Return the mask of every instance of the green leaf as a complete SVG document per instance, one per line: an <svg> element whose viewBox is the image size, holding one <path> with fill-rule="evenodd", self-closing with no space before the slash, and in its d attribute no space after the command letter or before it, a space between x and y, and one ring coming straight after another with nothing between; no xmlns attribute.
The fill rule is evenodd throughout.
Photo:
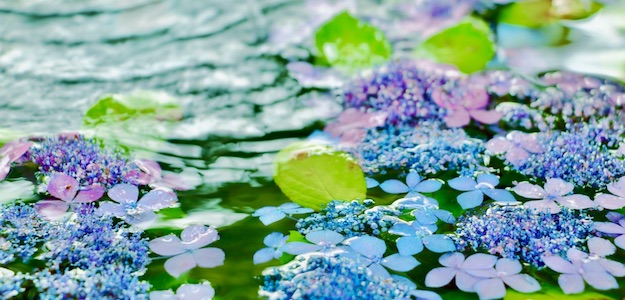
<svg viewBox="0 0 625 300"><path fill-rule="evenodd" d="M175 120L181 118L182 112L180 105L177 100L163 93L146 91L138 91L128 95L112 95L106 96L98 100L85 114L83 121L86 125L97 125L103 123L112 123L129 120L134 118L147 117L164 120Z"/></svg>
<svg viewBox="0 0 625 300"><path fill-rule="evenodd" d="M518 292L513 290L509 288L503 300L524 300L528 299L537 300L602 300L610 300L617 299L610 296L601 294L594 292L586 292L578 294L574 294L568 295L563 293L559 288L555 287L555 288L544 289L536 293L527 294Z"/></svg>
<svg viewBox="0 0 625 300"><path fill-rule="evenodd" d="M502 8L498 16L499 22L517 25L534 28L538 28L562 19L574 20L587 18L601 9L603 5L597 2L589 2L585 0L552 1L550 0L527 0L515 2Z"/></svg>
<svg viewBox="0 0 625 300"><path fill-rule="evenodd" d="M392 54L392 49L389 42L381 31L369 24L363 22L352 16L347 12L342 12L319 28L315 36L315 43L318 54L317 59L317 64L341 67L351 70L379 65L389 60Z"/></svg>
<svg viewBox="0 0 625 300"><path fill-rule="evenodd" d="M319 210L322 206L332 200L346 200L363 199L366 195L366 185L362 169L354 159L346 153L336 151L329 146L313 144L308 142L299 142L291 145L279 152L275 158L274 171L274 179L284 194L294 202L303 206Z"/></svg>
<svg viewBox="0 0 625 300"><path fill-rule="evenodd" d="M467 73L471 73L483 69L495 54L495 44L491 38L492 34L487 24L483 21L472 17L468 17L456 25L446 29L432 36L422 43L415 51L416 57L432 59L438 62L454 65L461 71Z"/></svg>

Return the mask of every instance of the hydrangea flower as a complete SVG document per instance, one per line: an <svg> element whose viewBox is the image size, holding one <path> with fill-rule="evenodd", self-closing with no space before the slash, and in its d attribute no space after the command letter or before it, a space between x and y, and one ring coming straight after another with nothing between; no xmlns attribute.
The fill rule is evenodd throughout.
<svg viewBox="0 0 625 300"><path fill-rule="evenodd" d="M441 234L432 234L437 230L436 225L425 226L416 221L407 222L399 221L388 231L392 234L402 236L396 241L399 254L406 256L409 255L413 255L421 252L425 246L430 251L438 253L455 251L456 247L452 239L445 235Z"/></svg>
<svg viewBox="0 0 625 300"><path fill-rule="evenodd" d="M384 232L387 232L389 228L393 226L401 212L391 207L379 206L373 207L374 203L372 200L365 200L361 203L355 200L350 202L332 201L327 204L319 213L315 213L305 218L298 220L296 227L301 234L305 235L311 232L325 230L331 230L341 234L348 238L363 235L379 235Z"/></svg>
<svg viewBox="0 0 625 300"><path fill-rule="evenodd" d="M477 177L477 181L468 177L459 177L449 180L448 183L452 188L459 191L464 191L456 199L463 209L467 209L476 207L483 203L484 195L488 196L492 199L499 202L515 202L516 200L509 191L501 189L494 189L499 183L499 179L496 175L488 174L482 174Z"/></svg>
<svg viewBox="0 0 625 300"><path fill-rule="evenodd" d="M563 208L560 213L552 214L521 206L498 205L494 204L483 212L477 212L473 214L461 216L456 224L456 229L454 239L459 250L464 250L468 247L474 251L487 251L505 258L517 259L540 268L544 265L541 259L542 255L564 255L568 249L575 247L582 248L590 236L593 229L593 220L586 212Z"/></svg>
<svg viewBox="0 0 625 300"><path fill-rule="evenodd" d="M78 180L81 186L86 186L98 184L108 189L118 183L125 183L136 184L136 175L140 170L133 164L119 151L102 149L98 143L94 140L85 138L81 135L76 136L61 136L53 138L48 138L44 140L37 146L33 146L27 154L30 159L38 165L41 175L49 176L55 173L64 173Z"/></svg>
<svg viewBox="0 0 625 300"><path fill-rule="evenodd" d="M225 253L221 249L208 247L209 248L202 248L219 239L219 236L216 230L202 225L194 225L184 229L181 234L181 239L172 234L154 239L149 242L149 248L156 254L169 257L165 263L164 267L167 272L174 277L178 277L183 273L197 266L204 268L211 268L223 265L225 257Z"/></svg>
<svg viewBox="0 0 625 300"><path fill-rule="evenodd" d="M283 249L282 249L289 237L290 236L285 236L281 233L277 232L272 232L264 238L264 243L267 247L259 250L255 253L253 258L254 264L258 264L267 262L273 259L279 259L283 253Z"/></svg>
<svg viewBox="0 0 625 300"><path fill-rule="evenodd" d="M18 161L28 150L33 144L32 142L24 142L19 140L17 141L12 141L5 144L0 150L0 181L4 180L9 173L12 163Z"/></svg>
<svg viewBox="0 0 625 300"><path fill-rule="evenodd" d="M110 214L116 217L124 219L127 223L142 229L148 228L156 219L157 215L153 212L170 206L177 201L177 196L172 192L165 190L156 189L149 192L139 200L139 190L136 186L129 184L118 184L109 189L108 195L114 202L101 202L97 213L104 214Z"/></svg>
<svg viewBox="0 0 625 300"><path fill-rule="evenodd" d="M422 181L422 178L415 172L411 172L407 175L405 184L399 180L393 179L387 180L380 184L380 188L387 193L396 194L408 193L403 197L409 197L420 196L420 193L431 193L437 191L441 188L442 184L440 181L432 179Z"/></svg>
<svg viewBox="0 0 625 300"><path fill-rule="evenodd" d="M79 184L77 180L68 175L60 173L54 173L51 178L47 189L50 194L58 199L40 200L37 204L36 209L43 215L50 218L57 218L65 213L73 205L80 203L89 203L100 199L104 193L104 188L98 185L94 185L83 188L79 191Z"/></svg>
<svg viewBox="0 0 625 300"><path fill-rule="evenodd" d="M24 279L24 275L20 273L16 273L8 269L0 267L0 297L4 299L9 299L18 295L26 290L22 286Z"/></svg>
<svg viewBox="0 0 625 300"><path fill-rule="evenodd" d="M485 110L489 102L489 97L486 91L480 86L474 85L470 85L465 89L452 90L451 92L446 91L442 88L437 88L432 91L432 98L435 103L442 107L447 109L447 114L444 119L448 127L462 127L468 125L472 119L485 124L493 124L498 122L504 114L494 110Z"/></svg>
<svg viewBox="0 0 625 300"><path fill-rule="evenodd" d="M188 183L184 182L180 176L176 174L162 174L162 170L160 166L157 162L149 160L135 160L134 162L142 172L138 174L137 183L145 185L148 185L153 188L168 188L174 190L178 190L182 191L191 189Z"/></svg>
<svg viewBox="0 0 625 300"><path fill-rule="evenodd" d="M271 206L264 207L257 210L251 216L258 217L265 226L269 225L282 219L288 215L289 216L296 214L302 214L314 212L314 210L307 208L303 208L299 205L295 203L285 203L277 207Z"/></svg>
<svg viewBox="0 0 625 300"><path fill-rule="evenodd" d="M486 147L487 150L495 154L501 154L505 153L505 157L506 161L517 167L526 162L531 152L532 153L541 153L544 151L538 141L536 134L529 134L517 131L512 131L505 136L507 137L496 137L487 142Z"/></svg>
<svg viewBox="0 0 625 300"><path fill-rule="evenodd" d="M387 247L384 241L375 237L369 236L362 236L351 238L345 241L356 254L355 259L359 262L363 263L376 276L382 278L390 278L390 274L384 267L401 272L406 272L411 270L420 264L414 257L402 255L398 253L383 257Z"/></svg>
<svg viewBox="0 0 625 300"><path fill-rule="evenodd" d="M331 230L323 230L308 233L305 237L311 243L297 242L291 242L287 243L282 247L282 251L291 254L296 255L314 252L319 252L323 253L330 252L343 252L346 247L338 245L345 240L344 236Z"/></svg>
<svg viewBox="0 0 625 300"><path fill-rule="evenodd" d="M426 226L434 224L439 220L452 225L455 221L455 217L448 210L439 209L438 202L432 198L421 196L414 197L410 197L398 199L392 203L392 206L397 208L399 211L409 210L419 224Z"/></svg>
<svg viewBox="0 0 625 300"><path fill-rule="evenodd" d="M364 140L366 133L366 129L373 128L384 125L387 115L385 112L380 112L366 113L354 108L350 108L343 111L338 117L336 121L327 125L324 130L332 135L332 137L339 138L341 143L346 144L358 144Z"/></svg>
<svg viewBox="0 0 625 300"><path fill-rule="evenodd" d="M621 214L613 212L607 214L608 219L613 222L595 222L595 230L608 235L617 237L614 240L614 244L620 248L625 249L625 216Z"/></svg>
<svg viewBox="0 0 625 300"><path fill-rule="evenodd" d="M555 128L556 117L549 115L545 116L539 111L524 104L513 102L504 102L498 104L495 109L503 114L501 121L503 127L508 127L514 129L522 129L527 131L534 130L545 131Z"/></svg>
<svg viewBox="0 0 625 300"><path fill-rule="evenodd" d="M178 287L175 294L171 290L161 291L154 291L150 292L149 297L150 300L209 300L213 298L215 294L214 288L207 281L206 283L194 284L183 284Z"/></svg>
<svg viewBox="0 0 625 300"><path fill-rule="evenodd" d="M512 190L520 196L531 199L541 199L524 202L524 206L531 208L534 208L540 211L555 213L559 213L561 210L560 205L573 209L585 209L594 207L595 205L588 196L578 194L570 195L574 189L574 185L558 178L548 178L544 186L544 190L541 186L531 184L527 182L522 182L516 185Z"/></svg>
<svg viewBox="0 0 625 300"><path fill-rule="evenodd" d="M329 256L325 254L312 253L298 256L288 264L278 267L269 268L263 272L264 280L259 292L259 296L279 300L295 299L299 298L306 299L357 299L370 300L407 299L412 290L404 284L397 282L391 278L381 278L377 276L368 268L363 268L362 264L344 256ZM441 299L430 294L426 299Z"/></svg>
<svg viewBox="0 0 625 300"><path fill-rule="evenodd" d="M620 209L625 207L625 177L621 177L617 182L614 182L607 185L608 191L613 194L601 194L596 196L594 200L597 206L612 210Z"/></svg>
<svg viewBox="0 0 625 300"><path fill-rule="evenodd" d="M601 290L606 290L618 288L619 286L613 275L608 272L599 262L589 258L588 254L577 249L572 248L567 251L567 259L557 256L544 256L542 259L549 268L561 274L558 278L558 282L562 290L566 294L575 294L583 292L585 288L584 281L596 289ZM598 251L602 254L606 253L601 250ZM625 269L624 272L621 276L625 275Z"/></svg>
<svg viewBox="0 0 625 300"><path fill-rule="evenodd" d="M437 267L428 272L425 278L425 285L429 287L442 287L448 284L455 277L456 286L461 290L467 292L475 292L475 284L485 278L473 275L475 273L480 274L486 272L496 273L494 267L497 261L497 257L492 255L484 254L480 253L474 254L466 258L462 253L456 252L443 254L439 259L439 263L444 267Z"/></svg>
<svg viewBox="0 0 625 300"><path fill-rule="evenodd" d="M522 270L522 265L516 260L503 258L498 260L495 265L495 273L491 270L474 272L473 275L479 275L488 278L477 282L474 286L475 292L479 295L480 299L495 299L504 298L506 294L505 284L520 292L527 293L532 293L541 289L541 287L537 280L526 274L519 274Z"/></svg>

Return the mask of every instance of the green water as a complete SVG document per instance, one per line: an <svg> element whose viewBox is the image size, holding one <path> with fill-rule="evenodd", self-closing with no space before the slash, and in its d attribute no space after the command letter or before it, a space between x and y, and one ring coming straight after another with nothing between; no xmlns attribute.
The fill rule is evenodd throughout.
<svg viewBox="0 0 625 300"><path fill-rule="evenodd" d="M154 260L144 277L158 289L174 288L181 283L208 279L215 288L218 299L256 299L259 281L255 278L270 264L254 266L252 260L253 252L263 247L262 238L272 231L286 232L293 227L293 221L284 221L266 227L250 215L256 208L284 203L287 199L271 179L271 162L275 153L290 143L305 137L342 109L333 96L318 90L303 88L289 76L285 66L288 59L307 59L311 53L303 47L277 48L268 39L271 29L282 22L300 19L306 14L302 1L272 0L178 0L126 0L122 1L98 0L72 1L68 0L32 1L0 0L0 128L31 134L47 134L81 129L83 113L102 95L112 93L125 94L137 90L153 90L166 92L183 102L185 117L161 140L131 138L137 155L157 159L166 170L183 173L189 182L198 183L193 190L178 193L181 207L161 213L155 229L148 230L147 235L152 238L180 230L191 223L217 226L222 239L213 244L226 252L225 265L211 269L196 268L177 281L163 271L164 260ZM624 78L625 68L607 64L603 66L581 59L596 73ZM536 48L547 53L589 53L600 41L589 43L577 52ZM562 59L552 64L576 69L583 68L583 64L572 64ZM609 52L625 44L620 40L603 49ZM18 184L15 193L28 186ZM381 4L371 4L364 9L371 9Z"/></svg>

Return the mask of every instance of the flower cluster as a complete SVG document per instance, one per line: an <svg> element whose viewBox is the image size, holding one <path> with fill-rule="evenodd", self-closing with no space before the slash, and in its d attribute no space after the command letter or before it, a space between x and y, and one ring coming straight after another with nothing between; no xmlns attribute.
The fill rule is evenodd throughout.
<svg viewBox="0 0 625 300"><path fill-rule="evenodd" d="M393 299L404 299L410 295L410 288L404 286L390 278L381 278L374 276L370 269L361 267L362 265L351 259L339 256L313 255L301 255L291 262L278 268L270 268L264 272L263 284L259 292L260 296L267 297L271 299L368 299L372 300Z"/></svg>
<svg viewBox="0 0 625 300"><path fill-rule="evenodd" d="M439 123L424 123L417 127L405 126L389 126L376 130L369 130L363 142L355 146L344 149L357 157L365 172L372 174L383 174L390 170L397 170L401 171L412 170L420 174L433 174L449 170L458 172L460 175L471 176L480 170L484 169L484 141L469 137L462 129L443 129Z"/></svg>
<svg viewBox="0 0 625 300"><path fill-rule="evenodd" d="M0 235L0 263L6 264L11 262L18 258L25 262L29 261L37 251L39 245L58 234L58 229L51 225L44 219L39 214L33 206L20 204L13 205L4 205L0 211L0 228L2 228Z"/></svg>
<svg viewBox="0 0 625 300"><path fill-rule="evenodd" d="M34 146L27 154L30 159L38 165L41 176L49 176L55 173L63 173L72 177L79 181L81 186L86 186L98 184L104 187L109 188L118 183L127 183L136 184L136 180L139 173L138 167L129 161L120 151L104 149L94 140L79 135L74 137L67 137L63 136L44 139L38 146Z"/></svg>
<svg viewBox="0 0 625 300"><path fill-rule="evenodd" d="M540 212L533 209L521 206L509 206L491 205L482 213L468 214L460 217L456 225L456 230L453 236L459 251L469 248L475 251L480 250L506 258L518 259L541 268L545 264L540 257L544 255L565 255L567 250L575 247L582 248L588 239L593 228L592 218L585 212L564 208L558 213Z"/></svg>
<svg viewBox="0 0 625 300"><path fill-rule="evenodd" d="M323 230L332 230L350 237L370 234L377 235L387 231L398 220L397 217L400 213L399 211L390 207L383 207L381 206L373 207L374 203L372 200L366 200L361 203L357 201L346 202L336 201L331 201L327 205L321 212L312 214L299 220L296 225L298 231L302 234L307 234L311 232Z"/></svg>

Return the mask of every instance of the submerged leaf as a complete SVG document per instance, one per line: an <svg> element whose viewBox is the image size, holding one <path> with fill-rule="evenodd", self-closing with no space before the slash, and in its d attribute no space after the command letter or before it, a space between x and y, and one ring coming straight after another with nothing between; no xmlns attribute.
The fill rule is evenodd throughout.
<svg viewBox="0 0 625 300"><path fill-rule="evenodd" d="M88 110L85 114L83 121L86 125L95 125L103 123L113 123L139 117L148 117L165 120L173 120L180 119L182 112L181 107L177 100L163 93L143 91L139 91L128 95L112 95L106 96L100 99L92 106Z"/></svg>

